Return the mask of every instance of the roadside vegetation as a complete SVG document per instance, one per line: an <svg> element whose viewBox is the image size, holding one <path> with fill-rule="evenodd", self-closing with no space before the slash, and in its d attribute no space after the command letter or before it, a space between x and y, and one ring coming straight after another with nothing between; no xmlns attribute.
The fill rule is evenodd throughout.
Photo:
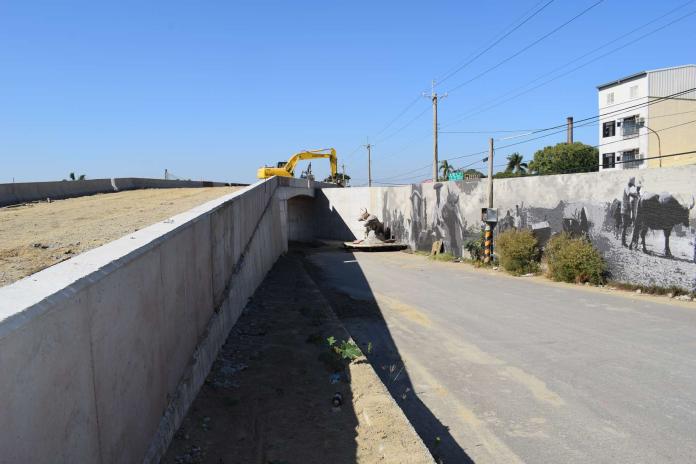
<svg viewBox="0 0 696 464"><path fill-rule="evenodd" d="M545 248L545 254L548 266L548 276L553 280L573 283L583 283L587 282L597 285L605 283L606 265L598 250L585 238L573 238L564 232L551 238Z"/></svg>
<svg viewBox="0 0 696 464"><path fill-rule="evenodd" d="M639 293L643 294L665 296L682 300L692 299L696 301L696 292L691 292L680 287L674 286L664 287L653 285L640 285L608 280L606 285L616 289L617 289Z"/></svg>
<svg viewBox="0 0 696 464"><path fill-rule="evenodd" d="M530 230L522 230L510 229L499 234L496 241L496 248L500 264L505 270L515 275L520 275L538 272L540 253L536 239Z"/></svg>

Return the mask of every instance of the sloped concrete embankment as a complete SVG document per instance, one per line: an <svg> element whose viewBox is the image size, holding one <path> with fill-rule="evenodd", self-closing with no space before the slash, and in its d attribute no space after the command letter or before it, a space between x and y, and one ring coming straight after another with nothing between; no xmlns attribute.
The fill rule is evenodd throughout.
<svg viewBox="0 0 696 464"><path fill-rule="evenodd" d="M37 463L76 462L129 463L158 461L203 381L219 349L247 301L287 245L282 202L275 200L279 182L271 178L139 231L33 275L0 290L0 463L28 462Z"/></svg>

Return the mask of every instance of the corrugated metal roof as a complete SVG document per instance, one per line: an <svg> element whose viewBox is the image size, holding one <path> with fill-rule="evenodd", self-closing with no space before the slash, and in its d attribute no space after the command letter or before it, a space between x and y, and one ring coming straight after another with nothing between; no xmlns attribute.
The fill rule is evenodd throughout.
<svg viewBox="0 0 696 464"><path fill-rule="evenodd" d="M642 71L622 78L599 85L597 87L598 90L602 90L609 87L631 81L645 76L651 74L668 71L674 71L678 70L682 68L691 68L696 71L696 65L691 64L662 68L651 70ZM658 95L651 95L652 96L660 96Z"/></svg>
<svg viewBox="0 0 696 464"><path fill-rule="evenodd" d="M685 66L652 71L648 73L648 96L653 97L665 97L687 91L687 90L696 88L696 66L692 65L690 66ZM696 91L692 91L687 93L683 93L674 98L688 99L692 99L696 98Z"/></svg>

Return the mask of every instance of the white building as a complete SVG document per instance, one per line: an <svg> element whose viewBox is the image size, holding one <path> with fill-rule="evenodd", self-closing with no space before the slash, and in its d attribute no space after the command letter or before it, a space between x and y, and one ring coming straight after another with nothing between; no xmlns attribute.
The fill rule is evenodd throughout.
<svg viewBox="0 0 696 464"><path fill-rule="evenodd" d="M696 64L675 67L641 72L598 86L599 112L599 159L600 169L630 169L679 165L696 163L696 155L664 156L696 149L696 73Z"/></svg>

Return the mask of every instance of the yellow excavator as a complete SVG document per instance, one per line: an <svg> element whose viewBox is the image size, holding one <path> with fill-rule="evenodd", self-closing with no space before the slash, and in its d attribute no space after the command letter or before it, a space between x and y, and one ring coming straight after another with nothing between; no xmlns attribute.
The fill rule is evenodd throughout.
<svg viewBox="0 0 696 464"><path fill-rule="evenodd" d="M331 177L336 183L340 183L340 176L338 175L336 150L332 148L318 150L304 151L295 154L286 161L278 162L276 167L271 167L265 166L258 169L257 174L257 178L264 179L274 176L287 177L294 177L294 172L298 161L312 159L328 158L330 162Z"/></svg>

